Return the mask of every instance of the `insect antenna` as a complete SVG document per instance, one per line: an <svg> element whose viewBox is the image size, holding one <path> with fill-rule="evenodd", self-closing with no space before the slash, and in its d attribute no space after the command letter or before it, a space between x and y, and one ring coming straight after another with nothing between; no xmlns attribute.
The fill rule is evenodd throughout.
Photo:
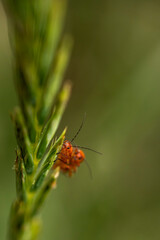
<svg viewBox="0 0 160 240"><path fill-rule="evenodd" d="M78 147L79 148L88 150L96 153L102 155L102 153L92 149L88 147L78 146L77 145L72 147Z"/></svg>
<svg viewBox="0 0 160 240"><path fill-rule="evenodd" d="M71 143L74 141L80 132L84 124L86 116L86 114L85 112L83 119L83 120L77 132L73 138L72 137Z"/></svg>
<svg viewBox="0 0 160 240"><path fill-rule="evenodd" d="M87 160L85 159L84 161L89 171L91 179L93 179L92 169L91 168Z"/></svg>

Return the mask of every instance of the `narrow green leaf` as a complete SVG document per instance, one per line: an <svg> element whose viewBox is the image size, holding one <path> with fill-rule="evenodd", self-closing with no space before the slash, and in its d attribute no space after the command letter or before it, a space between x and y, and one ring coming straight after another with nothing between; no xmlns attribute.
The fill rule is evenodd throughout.
<svg viewBox="0 0 160 240"><path fill-rule="evenodd" d="M65 137L66 129L65 129L57 141L56 141L51 149L51 150L47 158L43 164L36 177L35 181L32 186L31 189L31 191L36 191L42 184L48 173L51 169L57 156L57 153L61 150L63 143Z"/></svg>
<svg viewBox="0 0 160 240"><path fill-rule="evenodd" d="M26 203L25 203L22 201L15 201L12 205L11 209L10 218L10 226L11 224L12 228L10 228L8 239L13 240L24 239L22 238L23 232L23 230L25 222L25 209Z"/></svg>
<svg viewBox="0 0 160 240"><path fill-rule="evenodd" d="M48 115L51 108L55 99L57 93L60 88L64 75L66 69L68 64L71 53L72 41L70 37L68 36L66 36L63 41L59 51L58 50L57 57L55 63L53 63L53 65L49 74L47 83L43 92L43 94L40 101L37 117L38 117L39 124L41 125L45 122L44 121Z"/></svg>
<svg viewBox="0 0 160 240"><path fill-rule="evenodd" d="M16 157L15 165L16 179L16 184L17 194L20 201L24 201L25 203L26 199L26 174L23 161L22 157L19 150L17 150L16 153L17 156Z"/></svg>
<svg viewBox="0 0 160 240"><path fill-rule="evenodd" d="M42 86L46 78L50 68L52 62L55 57L55 55L58 43L63 29L64 23L64 19L66 11L66 0L54 0L53 2L52 0L49 9L48 17L46 23L44 27L45 27L44 35L40 37L42 37L44 41L41 41L43 45L41 50L39 60L40 58L40 85Z"/></svg>
<svg viewBox="0 0 160 240"><path fill-rule="evenodd" d="M59 175L60 171L59 167L57 167L46 180L45 182L36 195L35 198L33 205L32 211L32 215L33 215L37 214L45 200L50 190L56 186L56 181Z"/></svg>
<svg viewBox="0 0 160 240"><path fill-rule="evenodd" d="M37 84L36 86L37 81L37 77L35 68L34 64L29 60L31 59L27 59L27 57L24 58L24 53L22 57L22 52L20 49L20 56L16 56L16 70L15 68L16 76L15 80L16 86L18 93L21 100L25 101L33 106L37 105L36 104L36 92ZM20 48L19 44L17 43L18 47L19 49ZM18 53L18 48L17 50Z"/></svg>
<svg viewBox="0 0 160 240"><path fill-rule="evenodd" d="M29 140L32 142L30 143L35 143L36 137L36 132L34 120L34 113L33 109L30 105L25 102L24 101L24 105L22 102L22 108L21 106L25 120L25 124L28 132Z"/></svg>
<svg viewBox="0 0 160 240"><path fill-rule="evenodd" d="M44 154L47 147L54 135L57 129L63 113L64 111L70 95L71 87L70 83L66 83L60 93L58 97L58 100L56 108L54 109L52 114L45 127L42 132L37 153L37 159L38 159L42 158L43 154Z"/></svg>
<svg viewBox="0 0 160 240"><path fill-rule="evenodd" d="M33 107L36 103L35 93L33 89L31 87L30 89L30 84L28 83L26 77L25 78L24 73L21 72L22 68L21 71L19 68L19 72L17 71L15 83L16 83L16 88L18 93L19 99L19 100L24 117L26 126L28 131L30 141L33 143L35 142L36 138L36 132L34 124L34 118Z"/></svg>
<svg viewBox="0 0 160 240"><path fill-rule="evenodd" d="M34 166L32 155L31 145L29 140L27 131L23 118L20 108L16 107L12 115L12 119L15 126L17 142L22 154L22 158L24 159L25 171L26 169L27 174L31 174L33 170Z"/></svg>

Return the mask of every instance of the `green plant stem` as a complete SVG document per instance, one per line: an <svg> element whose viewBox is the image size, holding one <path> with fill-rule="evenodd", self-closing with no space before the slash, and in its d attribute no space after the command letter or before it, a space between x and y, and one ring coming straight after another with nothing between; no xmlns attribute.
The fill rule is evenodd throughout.
<svg viewBox="0 0 160 240"><path fill-rule="evenodd" d="M66 128L59 138L55 138L55 134L67 104L71 90L71 84L68 82L62 85L63 78L71 55L72 41L71 37L67 35L62 36L66 6L66 0L22 0L3 0L3 4L5 9L8 21L10 41L13 53L14 79L19 102L19 106L15 108L11 116L14 125L17 142L16 159L14 167L16 175L16 185L17 195L11 209L9 231L8 238L11 240L36 240L38 236L41 226L40 213L41 208L48 194L55 186L60 169L53 170L53 165L56 160L58 154L62 147L66 132Z"/></svg>

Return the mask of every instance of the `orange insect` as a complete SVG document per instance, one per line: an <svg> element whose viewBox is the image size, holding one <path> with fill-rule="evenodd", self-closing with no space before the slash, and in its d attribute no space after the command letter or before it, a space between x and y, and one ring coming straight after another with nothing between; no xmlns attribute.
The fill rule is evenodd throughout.
<svg viewBox="0 0 160 240"><path fill-rule="evenodd" d="M54 168L58 167L59 166L61 171L64 173L68 173L69 176L73 176L72 175L75 171L76 173L77 167L79 167L81 163L85 160L85 156L82 150L81 150L77 147L73 147L71 143L71 142L67 141L64 141L62 148L59 154L58 153L57 159L53 167Z"/></svg>
<svg viewBox="0 0 160 240"><path fill-rule="evenodd" d="M57 158L54 165L53 166L54 169L59 166L61 171L64 173L68 173L69 176L72 176L73 173L76 172L77 169L84 160L86 163L87 164L84 152L79 148L90 150L96 153L100 154L102 154L92 149L85 147L76 146L72 146L72 143L75 139L79 133L83 125L84 121L84 119L79 129L71 141L65 140L62 146L62 148L60 152L58 153ZM90 168L89 168L91 175L92 175ZM86 166L90 167L89 166L89 165Z"/></svg>

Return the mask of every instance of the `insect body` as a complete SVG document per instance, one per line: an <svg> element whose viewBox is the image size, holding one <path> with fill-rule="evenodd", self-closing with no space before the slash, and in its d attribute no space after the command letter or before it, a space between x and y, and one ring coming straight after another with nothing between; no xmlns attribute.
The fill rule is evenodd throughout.
<svg viewBox="0 0 160 240"><path fill-rule="evenodd" d="M70 159L72 155L73 151L73 148L71 142L67 140L65 140L62 146L62 148L59 154L59 157L63 159L63 158L67 158Z"/></svg>
<svg viewBox="0 0 160 240"><path fill-rule="evenodd" d="M57 158L53 166L54 169L58 167L60 167L60 170L64 173L68 173L69 176L72 176L73 173L76 172L77 169L84 160L86 163L91 173L90 167L89 166L86 161L84 152L79 148L89 150L96 153L101 154L101 153L96 151L92 149L87 147L73 146L72 144L77 136L81 130L84 122L84 118L83 121L81 124L79 129L71 141L65 140L62 146L62 148L60 152L58 153Z"/></svg>
<svg viewBox="0 0 160 240"><path fill-rule="evenodd" d="M85 155L82 150L81 150L77 147L72 146L71 142L70 142L66 140L64 142L61 150L57 157L57 159L53 167L54 168L58 167L59 166L61 171L64 173L68 173L69 176L72 176L73 173L76 172L77 169L84 160L85 159Z"/></svg>

